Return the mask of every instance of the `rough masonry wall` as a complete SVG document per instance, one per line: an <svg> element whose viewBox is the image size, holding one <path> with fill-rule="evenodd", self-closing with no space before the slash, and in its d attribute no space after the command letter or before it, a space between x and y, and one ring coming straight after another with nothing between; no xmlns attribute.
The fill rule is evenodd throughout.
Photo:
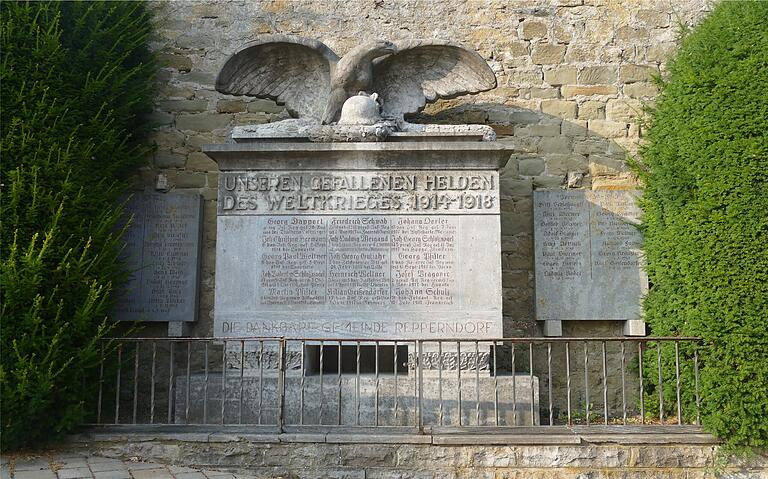
<svg viewBox="0 0 768 479"><path fill-rule="evenodd" d="M490 124L502 141L514 143L523 153L512 157L502 172L502 261L504 296L505 336L541 335L534 321L532 189L565 187L603 189L632 188L637 182L625 165L626 155L635 153L643 131L637 120L645 104L651 104L657 92L651 78L663 72L665 63L675 50L679 26L696 24L712 8L709 0L658 1L654 0L425 0L211 1L155 2L156 34L153 44L161 59L156 108L150 119L156 126L152 140L158 147L141 172L138 187L155 189L159 175L166 176L170 190L199 192L205 200L200 320L194 331L198 335L212 334L215 253L217 165L201 152L201 144L226 142L232 126L272 122L289 117L285 110L271 101L222 95L214 90L215 75L231 53L260 34L277 33L301 35L321 40L340 55L362 42L378 39L436 38L453 40L480 52L496 73L499 87L487 93L433 104L413 121ZM591 322L588 329L583 325L566 325L565 335L620 334L621 324Z"/></svg>

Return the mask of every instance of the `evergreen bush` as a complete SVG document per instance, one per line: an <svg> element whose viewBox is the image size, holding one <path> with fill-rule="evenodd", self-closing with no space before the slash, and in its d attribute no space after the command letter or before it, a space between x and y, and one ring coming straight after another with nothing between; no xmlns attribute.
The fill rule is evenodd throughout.
<svg viewBox="0 0 768 479"><path fill-rule="evenodd" d="M85 402L96 396L102 339L113 327L108 319L114 288L124 277L117 259L120 249L119 198L125 191L127 175L140 165L148 152L140 137L146 123L139 117L151 109L153 58L146 46L151 31L150 16L142 2L2 2L0 29L0 93L2 100L0 143L2 186L0 201L0 286L1 290L0 320L1 446L4 450L44 444L82 423L86 411Z"/></svg>
<svg viewBox="0 0 768 479"><path fill-rule="evenodd" d="M768 447L768 213L768 2L721 2L697 28L685 36L676 58L671 62L656 105L651 111L647 140L637 166L646 186L643 200L645 249L652 288L643 305L652 335L698 336L704 339L699 352L703 427L734 446ZM672 350L663 350L664 403L674 415L674 384L676 380ZM685 415L695 414L693 366L683 368L681 381L689 392L682 397ZM646 364L651 385L648 398L657 398L656 353L651 350Z"/></svg>

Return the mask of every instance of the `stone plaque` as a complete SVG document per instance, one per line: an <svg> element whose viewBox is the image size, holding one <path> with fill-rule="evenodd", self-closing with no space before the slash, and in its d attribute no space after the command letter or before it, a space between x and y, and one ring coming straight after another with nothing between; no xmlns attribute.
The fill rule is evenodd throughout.
<svg viewBox="0 0 768 479"><path fill-rule="evenodd" d="M550 321L573 320L613 320L636 321L641 319L641 298L647 292L648 280L642 268L641 244L643 239L637 227L640 211L636 203L638 191L618 191L553 190L534 192L535 273L536 281L536 316L538 320Z"/></svg>
<svg viewBox="0 0 768 479"><path fill-rule="evenodd" d="M501 337L500 231L497 171L408 171L234 171L221 173L219 185L217 244L215 335L220 337L279 336L298 338L466 338Z"/></svg>
<svg viewBox="0 0 768 479"><path fill-rule="evenodd" d="M132 275L114 309L116 319L131 321L195 321L197 317L201 232L201 199L199 195L172 193L161 194L149 193L134 193L127 205L126 214L133 215L133 220L124 237L126 245L122 255Z"/></svg>

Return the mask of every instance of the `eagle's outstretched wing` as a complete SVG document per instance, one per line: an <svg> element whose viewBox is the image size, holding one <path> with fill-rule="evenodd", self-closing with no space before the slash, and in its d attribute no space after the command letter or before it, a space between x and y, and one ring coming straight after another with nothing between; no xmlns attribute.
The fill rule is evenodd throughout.
<svg viewBox="0 0 768 479"><path fill-rule="evenodd" d="M418 112L428 103L433 102L440 98L452 98L470 93L474 94L496 88L496 77L492 70L480 55L456 44L438 40L412 40L408 41L396 41L397 52L374 62L374 82L372 90L380 95L383 101L382 115L401 119L404 114Z"/></svg>
<svg viewBox="0 0 768 479"><path fill-rule="evenodd" d="M216 82L216 90L222 93L234 95L245 95L272 99L285 106L292 115L302 117L320 118L326 105L330 90L330 74L332 66L338 62L339 57L325 45L318 41L287 35L265 35L241 48L228 59L219 73Z"/></svg>

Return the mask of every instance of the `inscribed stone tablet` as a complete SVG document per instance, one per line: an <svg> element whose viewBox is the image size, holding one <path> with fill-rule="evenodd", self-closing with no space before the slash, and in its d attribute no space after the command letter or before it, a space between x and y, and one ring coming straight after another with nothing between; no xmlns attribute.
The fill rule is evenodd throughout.
<svg viewBox="0 0 768 479"><path fill-rule="evenodd" d="M199 276L201 220L201 199L199 195L172 193L162 194L135 193L127 204L126 214L133 214L133 220L124 238L126 244L123 254L123 258L132 274L114 310L116 319L134 321L195 321L197 316L197 304Z"/></svg>
<svg viewBox="0 0 768 479"><path fill-rule="evenodd" d="M217 241L215 337L280 336L299 338L472 338L501 336L500 232L498 194L498 174L494 171L427 172L423 171L378 171L372 172L305 171L299 172L229 172L220 177Z"/></svg>
<svg viewBox="0 0 768 479"><path fill-rule="evenodd" d="M536 316L538 320L640 320L640 300L647 291L648 279L642 268L641 244L642 237L636 226L639 222L640 211L636 203L638 191L622 191L547 190L534 192L535 275L536 279Z"/></svg>

